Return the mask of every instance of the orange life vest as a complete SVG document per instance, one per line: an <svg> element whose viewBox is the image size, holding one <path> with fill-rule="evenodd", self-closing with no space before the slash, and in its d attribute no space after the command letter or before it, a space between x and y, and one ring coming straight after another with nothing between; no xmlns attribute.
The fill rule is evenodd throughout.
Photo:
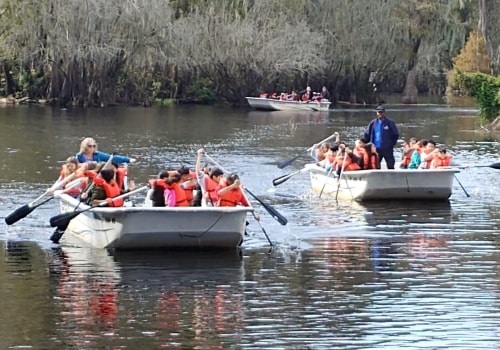
<svg viewBox="0 0 500 350"><path fill-rule="evenodd" d="M116 175L116 181L120 189L124 189L124 180L128 173L128 168L124 167L120 167L115 170Z"/></svg>
<svg viewBox="0 0 500 350"><path fill-rule="evenodd" d="M434 157L431 163L430 168L433 169L441 167L446 167L450 166L452 157L448 154L446 154L444 159L441 158L437 155Z"/></svg>
<svg viewBox="0 0 500 350"><path fill-rule="evenodd" d="M186 199L186 194L185 190L181 188L181 186L177 183L175 183L170 186L175 190L176 198L176 206L181 207L189 206L189 202L187 198Z"/></svg>
<svg viewBox="0 0 500 350"><path fill-rule="evenodd" d="M361 170L361 167L355 162L354 162L349 153L345 158L344 154L340 154L336 157L336 161L338 169L343 169L344 171L348 171ZM345 161L345 166L344 164Z"/></svg>
<svg viewBox="0 0 500 350"><path fill-rule="evenodd" d="M249 204L245 197L239 188L235 188L227 192L220 195L220 200L219 198L218 206L225 207L232 207L236 206L241 203L241 204L245 206L249 206Z"/></svg>
<svg viewBox="0 0 500 350"><path fill-rule="evenodd" d="M218 202L219 198L218 193L219 184L217 183L212 179L208 176L205 176L205 190L207 194L208 198L206 199L209 200L214 205Z"/></svg>
<svg viewBox="0 0 500 350"><path fill-rule="evenodd" d="M111 183L107 183L104 179L97 177L96 176L93 180L96 185L102 187L104 190L107 198L113 198L118 196L121 194L121 190L116 181L112 181ZM121 198L122 199L117 199L112 201L109 205L111 207L119 207L123 206L124 202L125 201Z"/></svg>
<svg viewBox="0 0 500 350"><path fill-rule="evenodd" d="M79 185L78 185L64 192L67 194L71 196L76 197L80 194L81 194L82 190L86 188L88 182L82 179L86 177L80 172L75 172L75 181L77 177L78 178L82 178ZM61 181L66 178L66 165L63 165L61 169L60 175L58 180ZM63 186L63 189L65 189L67 184Z"/></svg>
<svg viewBox="0 0 500 350"><path fill-rule="evenodd" d="M410 164L412 155L415 150L408 146L408 147L403 148L403 155L402 160L400 164L400 168L404 168L404 169L408 168L409 164Z"/></svg>

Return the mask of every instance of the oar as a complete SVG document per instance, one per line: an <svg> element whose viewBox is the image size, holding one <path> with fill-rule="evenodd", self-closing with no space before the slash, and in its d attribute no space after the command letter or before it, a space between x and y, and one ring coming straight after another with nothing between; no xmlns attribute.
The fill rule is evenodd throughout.
<svg viewBox="0 0 500 350"><path fill-rule="evenodd" d="M456 175L454 175L455 179L458 183L467 197L470 197L470 195L466 190Z"/></svg>
<svg viewBox="0 0 500 350"><path fill-rule="evenodd" d="M483 168L487 167L492 168L498 170L500 170L500 162L499 162L488 165L480 165L462 166L457 167L463 169L470 168Z"/></svg>
<svg viewBox="0 0 500 350"><path fill-rule="evenodd" d="M282 225L286 225L288 221L287 220L286 218L275 209L269 205L265 203L246 188L245 187L245 191L250 194L253 198L259 202L270 215ZM227 173L229 172L225 169L208 155L205 152L205 157L218 167L223 171Z"/></svg>
<svg viewBox="0 0 500 350"><path fill-rule="evenodd" d="M325 188L328 181L328 177L329 178L331 174L334 169L334 168L332 165L330 169L328 172L325 180L321 190L319 194L319 197L320 199Z"/></svg>
<svg viewBox="0 0 500 350"><path fill-rule="evenodd" d="M245 191L251 195L256 201L260 203L269 214L277 221L282 225L286 225L288 221L287 220L286 218L275 209L271 206L265 203L246 188L245 187Z"/></svg>
<svg viewBox="0 0 500 350"><path fill-rule="evenodd" d="M109 204L105 200L99 204L82 210L62 213L50 218L50 223L51 227L57 227L57 229L62 231L66 230L67 226L68 226L70 221L77 216L82 213L93 209L99 207L103 207ZM111 198L111 201L114 201L128 197L136 193L143 191L149 187L147 186L143 186L137 189L115 197Z"/></svg>
<svg viewBox="0 0 500 350"><path fill-rule="evenodd" d="M344 171L346 162L347 154L347 150L344 149L345 154L341 170L338 181L337 191L336 193L335 200L339 199L338 198L339 191L340 189L341 181Z"/></svg>
<svg viewBox="0 0 500 350"><path fill-rule="evenodd" d="M299 174L310 170L310 168L303 168L303 169L287 174L281 176L277 178L276 178L272 181L273 185L273 186L277 186L285 182L292 177Z"/></svg>
<svg viewBox="0 0 500 350"><path fill-rule="evenodd" d="M22 206L18 208L9 215L5 217L5 221L7 225L11 225L15 223L28 215L37 208L42 205L55 198L52 196L39 203L36 203L48 194L51 193L60 187L62 181L57 181L52 187L30 203ZM76 184L72 186L65 186L68 190L75 186Z"/></svg>
<svg viewBox="0 0 500 350"><path fill-rule="evenodd" d="M254 211L252 214L259 225L264 234L270 245L270 249L274 248L273 247L273 244L268 235L266 231L262 225L258 216ZM243 190L242 193L247 202L250 203L247 197L244 192ZM242 188L241 188L242 186L240 184L240 192Z"/></svg>
<svg viewBox="0 0 500 350"><path fill-rule="evenodd" d="M298 155L279 164L278 163L278 168L282 169L286 167L302 156L302 154L306 152L310 152L313 149L314 145L301 152L302 153ZM333 134L323 140L316 143L317 144L321 144L328 141L334 137L338 136L335 134Z"/></svg>

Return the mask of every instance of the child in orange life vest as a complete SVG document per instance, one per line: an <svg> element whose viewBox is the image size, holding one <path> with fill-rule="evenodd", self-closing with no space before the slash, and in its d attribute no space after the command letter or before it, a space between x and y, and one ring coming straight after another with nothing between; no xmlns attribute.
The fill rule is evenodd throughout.
<svg viewBox="0 0 500 350"><path fill-rule="evenodd" d="M128 180L128 168L125 163L125 166L112 162L115 172L115 179L118 185L122 191L129 190L134 190L135 188L135 181L131 179L132 180ZM127 183L124 182L127 181Z"/></svg>
<svg viewBox="0 0 500 350"><path fill-rule="evenodd" d="M353 152L358 158L358 164L362 170L366 170L379 169L380 165L377 152L376 151L376 147L371 143L363 143L365 139L360 139L359 146L357 146Z"/></svg>
<svg viewBox="0 0 500 350"><path fill-rule="evenodd" d="M428 140L427 144L420 154L421 160L421 162L419 168L422 169L429 169L431 161L433 160L438 151L436 148L436 143L432 140Z"/></svg>
<svg viewBox="0 0 500 350"><path fill-rule="evenodd" d="M165 207L165 203L164 194L165 189L163 184L165 180L169 177L169 171L161 171L158 175L156 179L153 179L148 181L152 189L149 195L149 199L151 200L153 207Z"/></svg>
<svg viewBox="0 0 500 350"><path fill-rule="evenodd" d="M92 179L95 185L91 193L90 202L91 206L96 206L105 201L111 207L121 207L124 203L124 199L111 200L121 194L121 190L117 183L115 179L115 173L114 169L110 168L111 169L103 169L99 172L101 177L98 177L96 173L92 171L85 171L85 175Z"/></svg>
<svg viewBox="0 0 500 350"><path fill-rule="evenodd" d="M449 167L451 164L452 156L448 154L447 153L446 148L442 147L439 147L436 154L431 162L430 167L432 169Z"/></svg>
<svg viewBox="0 0 500 350"><path fill-rule="evenodd" d="M221 187L221 181L223 177L223 171L218 168L214 168L210 169L210 173L207 175L201 165L201 158L204 153L204 149L202 148L197 151L196 170L197 180L201 187L203 192L203 199L205 203L212 206L216 206L219 199L218 196L218 191Z"/></svg>
<svg viewBox="0 0 500 350"><path fill-rule="evenodd" d="M185 192L186 198L190 204L193 205L194 197L194 192L197 188L196 173L192 172L186 166L182 166L176 171L181 175L181 179L179 184Z"/></svg>
<svg viewBox="0 0 500 350"><path fill-rule="evenodd" d="M341 143L339 146L339 150L335 159L335 172L339 177L342 171L350 171L359 170L362 168L358 165L359 157L354 154L345 144ZM324 169L330 172L330 169Z"/></svg>
<svg viewBox="0 0 500 350"><path fill-rule="evenodd" d="M179 184L181 180L181 175L178 173L174 173L169 176L164 182L164 199L166 207L182 207L189 206L189 203L186 197L185 191L181 188Z"/></svg>
<svg viewBox="0 0 500 350"><path fill-rule="evenodd" d="M418 140L414 137L413 137L409 139L409 142L405 141L403 142L402 155L402 159L400 164L400 168L403 169L407 169L411 162L411 160L413 153L417 148L417 144Z"/></svg>
<svg viewBox="0 0 500 350"><path fill-rule="evenodd" d="M60 174L57 180L60 184L60 186L63 190L67 184L72 181L79 177L83 177L83 174L77 172L78 164L76 157L72 156L67 158L66 163L61 166ZM75 198L79 196L82 190L86 186L86 182L82 181L79 185L72 188L66 192L68 194Z"/></svg>
<svg viewBox="0 0 500 350"><path fill-rule="evenodd" d="M335 154L338 149L338 145L340 141L340 136L338 132L336 132L333 134L335 137L335 141L331 146L329 143L325 142L321 144L314 144L312 148L310 153L311 157L315 160L318 166L326 167L326 162L325 160L328 156L330 164L332 163L332 159L335 155Z"/></svg>
<svg viewBox="0 0 500 350"><path fill-rule="evenodd" d="M218 206L233 206L242 205L247 207L250 206L247 199L243 193L241 188L241 184L239 178L237 174L227 174L225 181L225 185L218 192L219 199Z"/></svg>

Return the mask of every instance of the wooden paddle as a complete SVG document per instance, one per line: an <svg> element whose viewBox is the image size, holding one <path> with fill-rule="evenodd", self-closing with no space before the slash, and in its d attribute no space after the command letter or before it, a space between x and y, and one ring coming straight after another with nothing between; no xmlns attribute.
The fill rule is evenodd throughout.
<svg viewBox="0 0 500 350"><path fill-rule="evenodd" d="M282 225L286 225L288 221L287 220L283 215L279 213L276 209L269 205L265 203L246 188L245 187L245 191L250 194L253 198L259 202L270 215ZM229 172L225 169L213 159L208 155L205 152L205 157L223 171L227 173Z"/></svg>
<svg viewBox="0 0 500 350"><path fill-rule="evenodd" d="M50 223L51 227L57 227L58 230L62 231L66 230L67 226L68 226L70 221L77 216L82 213L93 209L99 207L103 207L109 204L105 201L97 205L82 210L63 213L57 215L50 218ZM148 186L142 186L142 187L118 196L111 198L112 202L119 199L123 199L130 196L134 194L148 189Z"/></svg>
<svg viewBox="0 0 500 350"><path fill-rule="evenodd" d="M298 155L279 164L278 163L278 168L282 169L286 167L302 156L302 154L306 152L310 152L314 147L314 145L301 152L302 153ZM334 137L338 136L336 135L338 134L333 134L323 140L316 143L315 145L317 144L321 144L328 141Z"/></svg>
<svg viewBox="0 0 500 350"><path fill-rule="evenodd" d="M28 215L37 208L42 205L54 198L54 196L51 196L41 202L39 202L42 198L56 190L60 187L63 181L57 181L54 185L41 195L37 198L31 202L20 207L15 210L7 216L5 217L5 221L7 225L11 225L22 219ZM79 179L74 185L73 182L67 185L65 190L68 190L80 183Z"/></svg>
<svg viewBox="0 0 500 350"><path fill-rule="evenodd" d="M285 182L292 177L301 173L306 172L310 170L310 168L303 168L303 169L287 174L281 176L277 178L276 178L272 181L273 185L273 186L277 186Z"/></svg>

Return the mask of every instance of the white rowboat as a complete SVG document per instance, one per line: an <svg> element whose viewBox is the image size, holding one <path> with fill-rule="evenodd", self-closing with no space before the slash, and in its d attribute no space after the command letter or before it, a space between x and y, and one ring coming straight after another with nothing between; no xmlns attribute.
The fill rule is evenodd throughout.
<svg viewBox="0 0 500 350"><path fill-rule="evenodd" d="M93 247L123 250L137 250L158 249L181 250L185 249L206 250L214 250L235 249L242 243L245 231L247 213L254 210L248 207L161 207L126 206L117 208L97 207L83 212L72 219L69 224L63 237L72 236ZM72 212L78 206L78 211L90 208L77 200L66 194L59 195L61 213Z"/></svg>
<svg viewBox="0 0 500 350"><path fill-rule="evenodd" d="M446 200L451 196L455 174L461 171L458 169L399 169L391 170L387 169L371 170L345 171L340 178L340 183L331 173L328 177L325 169L314 164L307 164L306 168L310 171L310 178L313 191L342 199L349 199L361 201L393 199L424 200Z"/></svg>
<svg viewBox="0 0 500 350"><path fill-rule="evenodd" d="M323 101L319 102L315 101L309 101L305 102L301 101L290 101L274 99L255 97L246 97L250 107L260 110L281 111L301 110L304 111L328 111L331 103L330 101Z"/></svg>

